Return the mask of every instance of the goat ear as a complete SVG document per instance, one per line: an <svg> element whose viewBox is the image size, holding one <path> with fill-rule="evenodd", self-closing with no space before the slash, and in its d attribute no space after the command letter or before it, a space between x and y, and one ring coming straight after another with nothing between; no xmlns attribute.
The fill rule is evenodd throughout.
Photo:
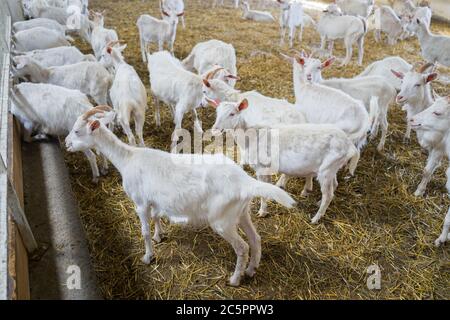
<svg viewBox="0 0 450 320"><path fill-rule="evenodd" d="M210 83L207 79L203 79L203 83L206 87L211 88L211 84Z"/></svg>
<svg viewBox="0 0 450 320"><path fill-rule="evenodd" d="M400 72L394 71L396 70L391 69L391 71L397 78L402 79L404 78L404 74Z"/></svg>
<svg viewBox="0 0 450 320"><path fill-rule="evenodd" d="M291 63L295 62L294 61L294 60L293 58L282 53L280 53L281 57L285 60Z"/></svg>
<svg viewBox="0 0 450 320"><path fill-rule="evenodd" d="M334 56L332 56L322 63L322 69L324 69L328 67L334 63L336 59Z"/></svg>
<svg viewBox="0 0 450 320"><path fill-rule="evenodd" d="M216 108L221 104L216 100L210 99L209 97L205 97L205 98L209 105L215 108Z"/></svg>
<svg viewBox="0 0 450 320"><path fill-rule="evenodd" d="M301 64L303 67L305 63L305 59L304 57L296 56L295 55L295 60L300 64Z"/></svg>
<svg viewBox="0 0 450 320"><path fill-rule="evenodd" d="M248 101L249 100L245 99L239 104L238 109L240 111L242 111L248 108L249 104L248 105Z"/></svg>
<svg viewBox="0 0 450 320"><path fill-rule="evenodd" d="M127 44L125 44L119 47L118 48L119 51L122 52L127 48Z"/></svg>
<svg viewBox="0 0 450 320"><path fill-rule="evenodd" d="M426 83L433 81L437 79L438 75L437 73L431 73L427 75L425 79Z"/></svg>
<svg viewBox="0 0 450 320"><path fill-rule="evenodd" d="M95 121L91 121L90 120L89 125L91 132L93 132L99 128L100 128L101 125L99 120L93 120Z"/></svg>
<svg viewBox="0 0 450 320"><path fill-rule="evenodd" d="M226 77L228 78L237 80L237 81L241 80L241 78L237 76L233 75L227 75Z"/></svg>

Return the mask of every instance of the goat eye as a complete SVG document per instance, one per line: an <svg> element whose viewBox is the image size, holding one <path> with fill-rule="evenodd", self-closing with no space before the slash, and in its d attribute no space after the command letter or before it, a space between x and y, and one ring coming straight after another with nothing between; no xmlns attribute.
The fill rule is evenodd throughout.
<svg viewBox="0 0 450 320"><path fill-rule="evenodd" d="M415 87L420 87L422 85L420 84L416 84Z"/></svg>
<svg viewBox="0 0 450 320"><path fill-rule="evenodd" d="M231 113L230 116L231 117L235 116L235 113Z"/></svg>
<svg viewBox="0 0 450 320"><path fill-rule="evenodd" d="M432 113L437 116L441 116L443 114L438 112L437 113L436 111Z"/></svg>

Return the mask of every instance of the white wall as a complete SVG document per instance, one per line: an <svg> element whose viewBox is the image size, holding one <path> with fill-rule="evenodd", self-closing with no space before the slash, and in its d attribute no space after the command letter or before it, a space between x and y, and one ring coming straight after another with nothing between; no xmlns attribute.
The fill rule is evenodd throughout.
<svg viewBox="0 0 450 320"><path fill-rule="evenodd" d="M450 0L427 0L430 2L432 10L433 10L433 18L446 21L450 23ZM378 4L391 4L392 2L403 1L401 0L376 0L377 5Z"/></svg>

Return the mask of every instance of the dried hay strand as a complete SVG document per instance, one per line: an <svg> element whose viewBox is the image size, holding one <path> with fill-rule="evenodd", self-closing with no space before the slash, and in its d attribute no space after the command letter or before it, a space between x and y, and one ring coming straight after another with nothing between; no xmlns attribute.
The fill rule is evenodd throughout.
<svg viewBox="0 0 450 320"><path fill-rule="evenodd" d="M376 143L372 142L364 149L355 177L350 179L340 176L336 195L320 225L310 225L310 218L316 211L320 193L316 183L314 193L304 199L300 197L304 179L292 179L286 188L299 202L299 208L289 211L271 203L269 218L253 219L262 238L262 264L253 280L245 279L239 288L228 287L226 282L234 267L235 257L233 250L226 242L207 228L199 232L166 223L164 241L155 246L156 261L148 267L140 261L144 248L139 222L132 203L122 190L120 174L114 169L96 185L92 185L88 164L81 154L66 154L66 159L86 230L93 262L103 296L110 299L450 299L450 279L449 246L434 248L433 242L440 232L444 216L450 204L445 187L446 179L444 171L448 164L443 164L428 187L425 198L417 198L412 195L420 179L426 157L414 137L410 144L404 144L405 114L394 104L389 115L390 127L384 155L376 152ZM186 29L179 27L174 55L185 58L196 43L216 38L233 44L237 51L241 80L238 84L240 90L257 90L263 94L294 101L291 67L281 59L279 52L290 53L287 47L279 48L278 24L260 24L242 20L240 11L228 8L205 9L195 0L186 2ZM124 54L128 62L134 66L149 89L147 68L141 60L136 22L140 14L148 13L158 17L158 2L98 0L91 0L91 7L96 10L107 9L105 26L117 28L120 38L129 45ZM390 55L400 55L411 63L420 62L420 48L415 38L390 47L383 43L375 43L371 32L366 39L364 66ZM144 135L147 146L168 151L173 125L168 108L162 108L162 127L156 128L153 118L153 103L149 95L149 107ZM365 68L357 66L355 54L348 67L333 66L326 71L325 76L353 77ZM381 267L382 289L370 291L366 286L367 268L375 263ZM296 43L295 48L310 50L319 44L318 33L306 29L301 47ZM214 109L204 109L199 112L205 128L210 128L214 120ZM450 26L433 21L432 31L450 35ZM450 86L438 82L433 86L439 95L450 95ZM344 47L337 41L335 55L344 57ZM192 128L192 118L187 116L183 128ZM85 52L90 52L88 45L78 42ZM443 68L440 73L450 74Z"/></svg>

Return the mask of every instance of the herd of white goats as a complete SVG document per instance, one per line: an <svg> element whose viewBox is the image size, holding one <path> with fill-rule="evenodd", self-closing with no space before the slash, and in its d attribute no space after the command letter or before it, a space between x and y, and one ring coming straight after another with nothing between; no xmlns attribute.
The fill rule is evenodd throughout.
<svg viewBox="0 0 450 320"><path fill-rule="evenodd" d="M364 38L369 29L373 0L340 0L328 6L317 23L303 12L301 0L279 0L282 42L288 28L292 47L296 29L308 25L315 27L321 37L323 51L329 41L330 57L324 62L303 52L292 57L283 55L293 66L296 105L283 100L267 97L255 91L243 92L233 89L238 78L234 46L217 40L198 43L187 58L181 61L172 55L179 18L184 16L183 0L165 0L160 3L161 19L143 14L137 21L144 63L148 64L152 94L155 99L155 121L160 126L159 105L160 100L170 107L175 123L172 145L176 145L184 114L193 112L195 130L203 132L195 108L210 105L216 108L216 121L212 130L274 128L279 132L279 172L282 176L276 187L270 183L270 176L264 176L264 166L252 158L252 166L259 180L252 178L238 165L223 155L177 155L144 147L143 129L147 104L146 89L134 68L125 61L122 52L126 47L113 29L105 28L103 13L89 11L87 1L77 0L23 0L25 14L32 19L14 24L12 74L19 83L11 89L12 106L11 111L23 124L25 141L45 139L47 135L65 136L68 151L83 151L90 162L95 182L100 175L94 151L102 155L101 172L107 171L108 160L121 172L125 192L135 203L145 241L145 264L152 260L153 250L149 220L155 223L153 241L161 241L160 217L166 216L175 221L183 220L195 225L206 224L231 244L237 256L235 271L230 280L231 285L239 285L242 274L253 276L260 263L261 253L261 240L250 218L250 203L256 197L262 198L259 216L267 215L266 199L272 199L290 209L296 202L282 189L290 177L305 177L306 181L302 196L313 190L313 177L320 183L322 198L320 207L312 222L317 224L331 202L337 185L337 172L346 165L353 175L368 135L376 137L380 127L381 135L378 150L383 151L388 127L387 115L390 105L397 101L407 112L408 127L406 137L415 129L420 145L430 153L422 180L416 192L417 197L423 195L431 176L444 157L450 153L450 97L437 97L431 87L431 82L436 79L435 64L450 66L450 38L430 33L431 10L405 0L401 17L390 7L384 6L375 9L380 28L375 29L378 39L380 31L387 34L389 43L415 36L419 39L425 63L417 69L399 57L389 57L373 63L360 75L351 79L340 78L323 79L320 73L334 62L331 52L334 40L343 40L348 52L342 64L351 62L353 43L359 43L359 64L363 60ZM92 46L94 55L85 55L69 44L72 39L66 35L66 22L74 13L80 26L74 31ZM264 11L253 11L243 2L244 18L260 21L274 21L273 15ZM442 234L436 241L437 246L449 240L450 210L446 217ZM114 124L120 125L127 136L129 144L122 142L114 133ZM187 157L199 160L202 165L173 161L175 156L182 160ZM253 157L252 151L240 145L246 161ZM148 47L152 43L158 44L159 51L151 54ZM238 234L239 227L248 238L248 245ZM80 8L72 13L66 8L69 4ZM130 126L134 120L138 145ZM166 43L172 53L162 50ZM90 98L99 106L93 107Z"/></svg>

